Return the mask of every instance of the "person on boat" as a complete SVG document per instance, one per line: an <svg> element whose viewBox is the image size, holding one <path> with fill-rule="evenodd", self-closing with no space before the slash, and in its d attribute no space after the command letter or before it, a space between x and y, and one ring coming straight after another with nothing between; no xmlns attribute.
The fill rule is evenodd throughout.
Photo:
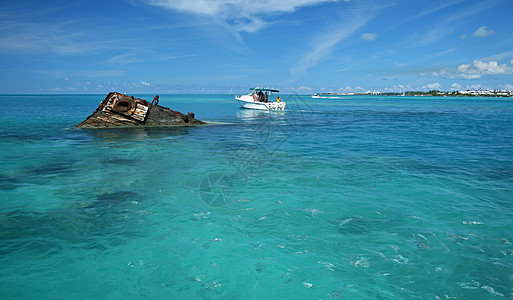
<svg viewBox="0 0 513 300"><path fill-rule="evenodd" d="M264 95L261 90L260 92L259 90L258 95L258 101L263 102L264 102Z"/></svg>
<svg viewBox="0 0 513 300"><path fill-rule="evenodd" d="M281 99L279 95L278 95L276 99L276 103L277 101L278 103L281 102Z"/></svg>

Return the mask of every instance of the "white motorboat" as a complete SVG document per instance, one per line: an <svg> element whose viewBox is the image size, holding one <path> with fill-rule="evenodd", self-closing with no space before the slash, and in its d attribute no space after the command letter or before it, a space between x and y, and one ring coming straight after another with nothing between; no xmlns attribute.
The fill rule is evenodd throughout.
<svg viewBox="0 0 513 300"><path fill-rule="evenodd" d="M336 93L331 92L327 93L317 93L311 96L312 98L319 99L341 99L340 95L341 96L348 95L354 95L354 93Z"/></svg>
<svg viewBox="0 0 513 300"><path fill-rule="evenodd" d="M236 95L235 98L241 105L242 108L250 109L263 110L284 110L286 106L285 102L281 101L278 90L271 89L255 88L251 88L247 94L243 95Z"/></svg>

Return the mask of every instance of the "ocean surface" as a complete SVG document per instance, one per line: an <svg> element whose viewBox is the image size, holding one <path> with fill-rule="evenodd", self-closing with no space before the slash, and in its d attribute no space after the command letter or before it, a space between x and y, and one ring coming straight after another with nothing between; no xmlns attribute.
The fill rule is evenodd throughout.
<svg viewBox="0 0 513 300"><path fill-rule="evenodd" d="M231 95L160 95L160 104L214 123L203 127L116 129L80 129L72 128L93 112L105 95L0 95L0 299L513 299L513 98L462 98L349 96L334 100L295 95L282 95L288 106L284 112L263 112L240 109ZM150 101L154 95L135 95Z"/></svg>

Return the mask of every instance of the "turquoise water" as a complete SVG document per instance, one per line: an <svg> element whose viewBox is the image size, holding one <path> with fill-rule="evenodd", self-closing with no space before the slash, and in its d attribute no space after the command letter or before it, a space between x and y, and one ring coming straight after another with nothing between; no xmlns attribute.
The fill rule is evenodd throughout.
<svg viewBox="0 0 513 300"><path fill-rule="evenodd" d="M513 100L502 98L348 97L341 100L326 100L294 95L285 96L289 109L283 112L260 112L239 109L231 95L161 95L160 104L182 112L195 112L198 119L223 123L195 128L85 130L72 128L95 110L104 95L0 95L1 140L0 191L0 299L424 299L513 299ZM154 95L139 95L150 100Z"/></svg>

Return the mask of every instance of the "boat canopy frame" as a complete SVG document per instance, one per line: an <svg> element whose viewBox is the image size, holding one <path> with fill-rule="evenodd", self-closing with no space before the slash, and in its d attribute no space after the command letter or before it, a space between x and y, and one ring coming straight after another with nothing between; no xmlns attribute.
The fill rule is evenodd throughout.
<svg viewBox="0 0 513 300"><path fill-rule="evenodd" d="M248 90L256 92L260 91L265 92L279 93L279 90L272 89L260 88L251 88Z"/></svg>
<svg viewBox="0 0 513 300"><path fill-rule="evenodd" d="M250 88L250 93L248 94L253 95L253 97L254 101L266 103L270 102L279 102L277 100L279 96L279 90L266 88ZM273 94L278 96L274 97L272 96ZM274 98L274 101L273 100L272 98Z"/></svg>

